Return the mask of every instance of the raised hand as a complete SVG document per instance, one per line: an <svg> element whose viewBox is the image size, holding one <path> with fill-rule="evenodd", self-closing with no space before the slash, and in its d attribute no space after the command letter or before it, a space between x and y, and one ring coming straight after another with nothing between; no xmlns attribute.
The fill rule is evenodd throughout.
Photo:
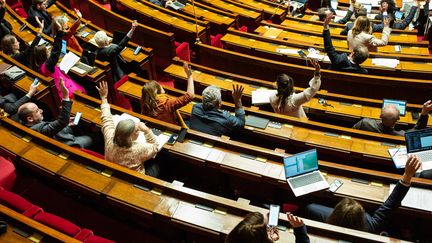
<svg viewBox="0 0 432 243"><path fill-rule="evenodd" d="M40 17L35 16L35 19L39 27L39 28L38 32L41 33L42 33L42 32L44 28L44 22L43 18L42 21L38 18Z"/></svg>
<svg viewBox="0 0 432 243"><path fill-rule="evenodd" d="M390 19L387 17L385 17L384 20L384 26L389 27L390 23Z"/></svg>
<svg viewBox="0 0 432 243"><path fill-rule="evenodd" d="M82 13L80 12L81 11L75 8L74 10L75 12L78 17L78 18L82 18Z"/></svg>
<svg viewBox="0 0 432 243"><path fill-rule="evenodd" d="M188 77L192 76L192 71L191 67L188 63L184 62L183 64L183 68L187 76Z"/></svg>
<svg viewBox="0 0 432 243"><path fill-rule="evenodd" d="M39 83L35 85L33 84L32 83L27 94L30 98L31 97L35 94L36 94L37 90L37 86L38 87L40 83Z"/></svg>
<svg viewBox="0 0 432 243"><path fill-rule="evenodd" d="M323 23L324 27L328 26L331 21L333 17L333 13L331 12L327 14L326 18L325 18Z"/></svg>
<svg viewBox="0 0 432 243"><path fill-rule="evenodd" d="M135 19L132 23L131 28L131 29L133 32L138 25L137 19L136 21Z"/></svg>
<svg viewBox="0 0 432 243"><path fill-rule="evenodd" d="M421 161L415 156L409 156L406 163L405 168L405 172L402 178L402 181L406 184L410 184L411 180L411 179L415 174L415 173L421 166Z"/></svg>
<svg viewBox="0 0 432 243"><path fill-rule="evenodd" d="M243 93L244 87L242 85L236 84L234 85L233 83L233 88L232 95L236 108L238 108L242 106L241 102L241 98Z"/></svg>
<svg viewBox="0 0 432 243"><path fill-rule="evenodd" d="M96 89L98 90L100 97L102 100L107 99L108 93L108 86L106 81L101 81L97 87L96 85Z"/></svg>
<svg viewBox="0 0 432 243"><path fill-rule="evenodd" d="M69 91L66 87L64 81L64 80L61 76L59 79L59 84L62 95L62 99L68 99L69 97Z"/></svg>
<svg viewBox="0 0 432 243"><path fill-rule="evenodd" d="M314 59L310 59L310 63L315 67L315 73L319 73L320 71L320 65L318 61Z"/></svg>
<svg viewBox="0 0 432 243"><path fill-rule="evenodd" d="M299 218L288 212L287 215L287 217L289 222L292 226L294 228L302 227L304 224L304 223L301 218Z"/></svg>
<svg viewBox="0 0 432 243"><path fill-rule="evenodd" d="M428 115L428 113L432 111L432 102L431 100L427 100L429 101L426 101L423 105L421 113L423 115Z"/></svg>

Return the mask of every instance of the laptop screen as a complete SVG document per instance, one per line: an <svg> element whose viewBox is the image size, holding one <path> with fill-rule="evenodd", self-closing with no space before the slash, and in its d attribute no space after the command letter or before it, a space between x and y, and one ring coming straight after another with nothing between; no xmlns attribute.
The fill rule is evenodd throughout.
<svg viewBox="0 0 432 243"><path fill-rule="evenodd" d="M419 152L428 150L432 150L432 128L426 128L428 129L424 129L405 133L405 138L407 147L407 151L408 153Z"/></svg>
<svg viewBox="0 0 432 243"><path fill-rule="evenodd" d="M383 106L381 107L384 107L391 104L396 106L398 108L400 116L405 116L406 112L406 101L400 100L384 99L383 102Z"/></svg>
<svg viewBox="0 0 432 243"><path fill-rule="evenodd" d="M286 177L287 178L313 171L318 169L317 150L313 149L287 157L284 158L284 165Z"/></svg>
<svg viewBox="0 0 432 243"><path fill-rule="evenodd" d="M395 13L395 17L397 20L401 20L403 16L404 13L399 11L396 11Z"/></svg>

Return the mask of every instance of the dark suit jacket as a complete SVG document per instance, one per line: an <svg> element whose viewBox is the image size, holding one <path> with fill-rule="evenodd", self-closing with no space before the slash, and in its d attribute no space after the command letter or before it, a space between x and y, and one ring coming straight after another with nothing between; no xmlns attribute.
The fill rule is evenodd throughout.
<svg viewBox="0 0 432 243"><path fill-rule="evenodd" d="M368 72L367 70L362 68L358 65L351 62L348 58L348 57L346 53L338 53L336 52L334 47L333 47L331 38L329 30L323 30L323 35L325 50L331 62L331 69L335 70L348 72L357 73L367 74Z"/></svg>
<svg viewBox="0 0 432 243"><path fill-rule="evenodd" d="M6 13L6 8L0 8L0 40L3 39L4 36L11 33L12 27L10 23L4 19L5 11Z"/></svg>
<svg viewBox="0 0 432 243"><path fill-rule="evenodd" d="M81 147L84 147L76 141L72 129L68 126L69 122L72 104L72 101L62 101L62 107L61 112L57 120L50 122L43 121L30 127L31 129L41 133L49 137L51 137L63 143L67 144L71 146L77 145Z"/></svg>
<svg viewBox="0 0 432 243"><path fill-rule="evenodd" d="M404 136L406 131L402 130L398 131L393 128L389 128L384 126L380 120L377 120L368 118L364 118L361 120L352 127L356 129L367 131L375 132L393 135L400 136ZM418 130L426 128L428 120L429 115L421 115L418 120L414 128L408 130Z"/></svg>
<svg viewBox="0 0 432 243"><path fill-rule="evenodd" d="M294 228L295 242L296 243L309 243L310 241L310 240L307 234L307 229L305 225L301 226L303 227Z"/></svg>
<svg viewBox="0 0 432 243"><path fill-rule="evenodd" d="M190 127L195 130L217 136L225 135L229 136L236 130L243 128L245 124L245 117L244 110L240 109L236 111L236 117L226 112L214 109L205 111L202 103L198 103L193 106L192 112L190 120Z"/></svg>
<svg viewBox="0 0 432 243"><path fill-rule="evenodd" d="M32 53L33 49L33 48L37 46L41 39L41 35L39 33L34 39L32 42L32 44L24 49L25 50L16 54L11 55L12 59L13 58L22 64L23 64L28 67L31 68L31 64L30 57Z"/></svg>
<svg viewBox="0 0 432 243"><path fill-rule="evenodd" d="M8 114L13 115L17 113L19 107L23 104L29 101L30 99L29 97L25 95L18 100L17 99L15 95L11 93L5 96L0 96L0 107L4 109Z"/></svg>
<svg viewBox="0 0 432 243"><path fill-rule="evenodd" d="M118 45L116 44L110 44L112 45L97 50L96 53L96 59L102 61L108 61L110 64L111 70L113 77L114 82L116 82L121 79L124 75L128 73L127 64L120 55L122 51L126 46L130 39L127 35L126 35Z"/></svg>
<svg viewBox="0 0 432 243"><path fill-rule="evenodd" d="M37 16L40 20L44 20L44 27L43 32L48 35L52 34L51 33L52 23L52 18L47 12L38 10L32 6L28 10L27 14L28 14L27 20L29 23L35 27L38 27L38 25L35 17ZM56 2L56 0L48 0L47 3L47 8L48 8Z"/></svg>

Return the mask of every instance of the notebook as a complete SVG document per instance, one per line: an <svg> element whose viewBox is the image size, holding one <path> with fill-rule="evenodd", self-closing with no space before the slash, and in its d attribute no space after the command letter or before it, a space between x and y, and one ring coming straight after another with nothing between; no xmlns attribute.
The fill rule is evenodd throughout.
<svg viewBox="0 0 432 243"><path fill-rule="evenodd" d="M388 105L394 105L398 108L400 116L405 116L406 114L406 104L407 102L403 100L384 99L383 99L383 108Z"/></svg>
<svg viewBox="0 0 432 243"><path fill-rule="evenodd" d="M329 185L321 173L318 169L317 149L313 149L307 151L290 156L284 158L284 168L287 182L296 197L320 190L328 189Z"/></svg>
<svg viewBox="0 0 432 243"><path fill-rule="evenodd" d="M407 132L405 134L405 138L408 156L416 156L421 160L422 164L421 170L425 170L432 169L432 128L427 128L425 129Z"/></svg>
<svg viewBox="0 0 432 243"><path fill-rule="evenodd" d="M262 129L265 129L267 126L269 122L269 119L259 117L251 115L248 115L246 118L246 120L245 125L254 127Z"/></svg>

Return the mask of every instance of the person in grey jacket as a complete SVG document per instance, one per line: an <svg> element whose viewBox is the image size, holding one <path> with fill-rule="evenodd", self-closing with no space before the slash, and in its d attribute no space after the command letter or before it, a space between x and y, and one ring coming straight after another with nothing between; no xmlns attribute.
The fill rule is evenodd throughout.
<svg viewBox="0 0 432 243"><path fill-rule="evenodd" d="M37 89L38 85L34 85L32 84L29 89L28 93L19 99L12 93L6 94L8 95L2 96L0 94L0 108L1 108L10 115L13 115L17 113L19 107L23 104L29 101L30 101L31 97L37 92Z"/></svg>

